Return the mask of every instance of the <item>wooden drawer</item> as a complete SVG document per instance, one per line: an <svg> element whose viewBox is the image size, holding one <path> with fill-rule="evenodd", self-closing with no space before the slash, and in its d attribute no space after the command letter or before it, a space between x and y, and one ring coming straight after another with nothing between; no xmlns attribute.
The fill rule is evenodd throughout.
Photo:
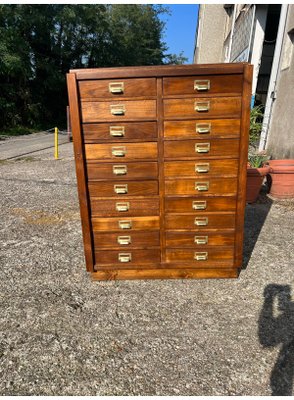
<svg viewBox="0 0 294 400"><path fill-rule="evenodd" d="M142 179L158 179L158 162L142 162L114 163L110 163L88 162L87 167L88 180L101 180L114 179L119 180Z"/></svg>
<svg viewBox="0 0 294 400"><path fill-rule="evenodd" d="M230 118L240 117L241 109L241 97L215 98L200 98L194 97L196 98L168 99L164 99L164 119L171 119L196 118L201 119L215 117L223 118L232 117Z"/></svg>
<svg viewBox="0 0 294 400"><path fill-rule="evenodd" d="M207 212L214 211L212 212L229 211L235 211L236 207L236 197L202 197L198 196L196 197L184 197L180 198L166 197L165 200L165 209L166 213L180 213L203 212Z"/></svg>
<svg viewBox="0 0 294 400"><path fill-rule="evenodd" d="M218 137L223 138L240 135L240 119L211 119L203 120L198 120L174 121L164 121L164 137L170 139L183 139L192 138L205 139L213 137Z"/></svg>
<svg viewBox="0 0 294 400"><path fill-rule="evenodd" d="M93 231L118 231L127 232L139 230L159 230L159 216L149 216L147 217L129 217L123 218L125 217L117 218L102 218L92 217L92 223Z"/></svg>
<svg viewBox="0 0 294 400"><path fill-rule="evenodd" d="M236 195L237 191L237 183L238 183L236 178L198 178L194 179L170 180L165 180L165 195L205 195L228 196L232 196Z"/></svg>
<svg viewBox="0 0 294 400"><path fill-rule="evenodd" d="M122 182L116 181L111 181L89 182L88 186L89 190L90 197L107 197L120 196L123 198L126 196L139 196L158 195L158 181L151 181L126 181Z"/></svg>
<svg viewBox="0 0 294 400"><path fill-rule="evenodd" d="M231 139L221 140L214 139L210 140L193 140L171 141L164 141L164 158L184 158L203 159L207 157L227 157L234 158L238 157L239 147L239 139Z"/></svg>
<svg viewBox="0 0 294 400"><path fill-rule="evenodd" d="M97 98L108 99L110 98L115 99L123 97L131 97L152 96L156 96L156 82L155 78L140 78L136 79L132 79L94 80L79 81L79 85L79 90L80 96L82 100L89 99Z"/></svg>
<svg viewBox="0 0 294 400"><path fill-rule="evenodd" d="M157 131L157 126L156 122L141 122L127 123L125 122L121 124L108 123L92 124L82 124L83 130L84 143L94 143L100 141L118 141L116 142L131 140L142 140L146 141L151 140L156 140L158 136Z"/></svg>
<svg viewBox="0 0 294 400"><path fill-rule="evenodd" d="M153 247L160 246L160 236L159 231L146 231L142 232L138 231L139 232L126 233L122 232L106 233L94 232L94 244L97 249L102 248L118 248L122 249L135 248L148 248Z"/></svg>
<svg viewBox="0 0 294 400"><path fill-rule="evenodd" d="M98 266L98 270L103 264L115 264L116 269L118 267L122 269L136 266L156 263L160 263L160 249L152 249L144 250L146 249L134 250L95 250L95 258L96 266Z"/></svg>
<svg viewBox="0 0 294 400"><path fill-rule="evenodd" d="M116 121L114 122L129 120L152 120L156 119L156 100L143 100L137 101L129 100L113 101L82 102L81 105L82 122L86 123L91 122Z"/></svg>
<svg viewBox="0 0 294 400"><path fill-rule="evenodd" d="M233 246L235 238L234 233L221 233L201 232L201 234L196 234L192 232L166 232L166 247L191 248L195 248L195 250L202 246Z"/></svg>
<svg viewBox="0 0 294 400"><path fill-rule="evenodd" d="M214 94L241 94L242 91L243 77L242 75L211 75L206 76L205 75L201 76L173 77L167 77L163 79L163 95L178 95L203 94L207 95Z"/></svg>
<svg viewBox="0 0 294 400"><path fill-rule="evenodd" d="M221 176L237 176L238 170L238 164L239 164L237 159L209 160L204 159L200 161L183 161L179 162L173 161L169 161L165 162L164 167L164 172L165 178L171 178L198 177L208 177L220 175Z"/></svg>
<svg viewBox="0 0 294 400"><path fill-rule="evenodd" d="M201 267L205 266L213 266L218 263L225 262L226 267L228 267L227 261L233 261L234 255L234 247L229 247L227 248L211 248L209 249L205 248L192 250L180 249L166 249L166 261L171 263L176 262L191 263L195 264L195 267L201 265Z"/></svg>
<svg viewBox="0 0 294 400"><path fill-rule="evenodd" d="M107 144L86 144L85 148L86 160L116 160L120 161L124 160L145 159L157 159L157 142L145 142L143 143L127 143L121 144L117 143Z"/></svg>
<svg viewBox="0 0 294 400"><path fill-rule="evenodd" d="M92 216L116 216L120 217L142 215L142 216L149 215L159 215L159 198L144 198L140 199L136 198L128 198L127 200L123 200L118 197L114 199L99 199L91 197L90 199L91 207L91 212Z"/></svg>
<svg viewBox="0 0 294 400"><path fill-rule="evenodd" d="M178 214L166 214L165 219L166 229L171 230L194 230L225 229L233 229L235 225L235 214L233 213L213 214L215 213L207 213L203 214L192 214L188 215Z"/></svg>

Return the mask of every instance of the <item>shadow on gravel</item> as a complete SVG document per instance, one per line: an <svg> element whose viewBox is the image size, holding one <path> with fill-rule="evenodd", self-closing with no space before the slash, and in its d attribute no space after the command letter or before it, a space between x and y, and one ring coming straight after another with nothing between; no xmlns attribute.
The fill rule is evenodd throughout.
<svg viewBox="0 0 294 400"><path fill-rule="evenodd" d="M271 199L264 195L264 196L261 195L259 199L259 203L247 204L245 211L244 239L243 257L243 261L242 270L246 269L258 238L261 230L269 212L273 202Z"/></svg>
<svg viewBox="0 0 294 400"><path fill-rule="evenodd" d="M291 396L293 390L294 368L294 303L291 299L291 287L288 285L271 284L266 286L264 293L264 303L260 314L259 323L259 328L258 332L261 345L266 348L274 347L280 345L281 347L278 357L271 374L270 383L273 396Z"/></svg>

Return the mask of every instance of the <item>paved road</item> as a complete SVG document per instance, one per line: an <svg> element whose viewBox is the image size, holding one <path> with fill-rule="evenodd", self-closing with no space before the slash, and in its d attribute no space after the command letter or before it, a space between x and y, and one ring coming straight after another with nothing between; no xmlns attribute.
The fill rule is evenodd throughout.
<svg viewBox="0 0 294 400"><path fill-rule="evenodd" d="M20 157L34 153L54 146L54 133L34 133L36 134L27 135L23 136L13 137L0 141L0 160L6 160ZM68 142L67 135L59 135L59 144L61 145Z"/></svg>

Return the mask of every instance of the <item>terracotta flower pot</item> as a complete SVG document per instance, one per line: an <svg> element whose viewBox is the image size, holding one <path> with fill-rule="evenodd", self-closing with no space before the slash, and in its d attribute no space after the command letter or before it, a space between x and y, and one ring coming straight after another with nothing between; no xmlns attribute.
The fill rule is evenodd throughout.
<svg viewBox="0 0 294 400"><path fill-rule="evenodd" d="M252 203L256 201L258 197L264 178L269 172L269 168L270 167L266 166L265 167L255 168L247 167L247 183L246 198L246 202L248 203Z"/></svg>
<svg viewBox="0 0 294 400"><path fill-rule="evenodd" d="M270 169L269 174L270 172L271 182L270 195L276 198L286 199L287 198L294 198L294 159L288 159L290 160L284 159L286 160L269 160L267 163Z"/></svg>

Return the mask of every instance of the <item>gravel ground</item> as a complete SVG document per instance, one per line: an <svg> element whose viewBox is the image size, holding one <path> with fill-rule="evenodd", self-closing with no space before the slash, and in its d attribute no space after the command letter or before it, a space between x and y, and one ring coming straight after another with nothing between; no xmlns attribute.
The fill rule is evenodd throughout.
<svg viewBox="0 0 294 400"><path fill-rule="evenodd" d="M0 263L0 395L263 395L292 393L294 362L294 303L291 299L293 284L293 221L294 207L292 202L274 202L264 195L258 204L248 206L246 214L246 236L244 269L237 280L173 280L92 282L85 271L75 175L71 143L60 147L60 161L54 161L50 149L19 160L0 163L1 244Z"/></svg>

